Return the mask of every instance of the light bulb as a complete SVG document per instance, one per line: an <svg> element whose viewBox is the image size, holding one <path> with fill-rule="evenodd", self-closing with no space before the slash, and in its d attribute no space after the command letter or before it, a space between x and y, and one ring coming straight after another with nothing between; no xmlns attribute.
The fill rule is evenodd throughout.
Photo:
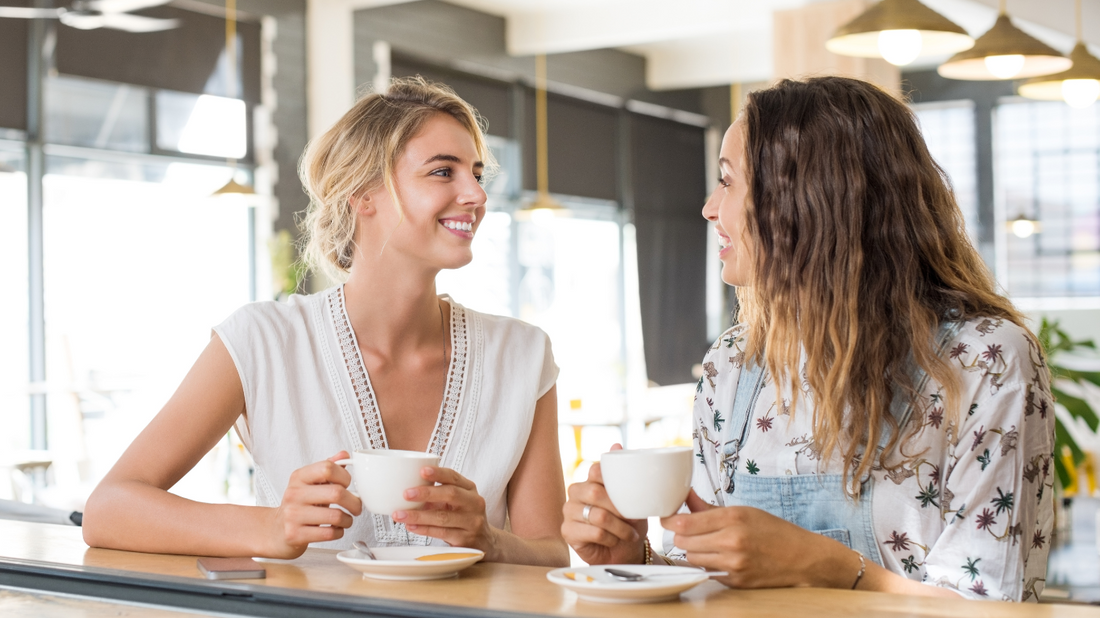
<svg viewBox="0 0 1100 618"><path fill-rule="evenodd" d="M881 56L890 63L899 66L907 65L914 61L920 53L922 48L922 37L918 30L907 29L903 30L885 30L880 32L878 36L878 49Z"/></svg>
<svg viewBox="0 0 1100 618"><path fill-rule="evenodd" d="M1022 239L1031 236L1035 231L1036 226L1034 222L1022 217L1011 222L1011 230L1015 236Z"/></svg>
<svg viewBox="0 0 1100 618"><path fill-rule="evenodd" d="M987 56L984 60L986 68L991 74L1000 79L1010 79L1014 77L1022 70L1025 60L1023 55L1016 54L1012 55Z"/></svg>
<svg viewBox="0 0 1100 618"><path fill-rule="evenodd" d="M1079 109L1085 108L1093 104L1100 95L1100 81L1092 79L1069 79L1063 81L1061 87L1063 99L1069 106Z"/></svg>
<svg viewBox="0 0 1100 618"><path fill-rule="evenodd" d="M553 209L549 208L536 208L531 211L530 217L532 221L538 224L547 224L553 222L555 218L555 213Z"/></svg>

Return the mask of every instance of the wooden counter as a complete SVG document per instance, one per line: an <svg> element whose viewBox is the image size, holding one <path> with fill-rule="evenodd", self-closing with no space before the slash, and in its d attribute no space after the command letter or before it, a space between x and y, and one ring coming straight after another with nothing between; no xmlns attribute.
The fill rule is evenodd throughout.
<svg viewBox="0 0 1100 618"><path fill-rule="evenodd" d="M654 604L605 605L586 602L546 580L547 568L483 563L466 569L456 579L419 582L381 582L367 579L336 560L334 551L312 550L291 563L267 563L267 580L208 581L196 571L196 557L146 554L88 548L76 527L0 521L0 585L116 601L144 603L201 612L220 612L259 616L435 616L454 617L487 616L579 616L595 618L705 617L728 616L768 618L807 615L824 618L869 616L958 618L1043 617L1073 618L1100 615L1100 610L1088 607L957 600L818 589L730 590L715 582L705 583L683 594L680 601Z"/></svg>

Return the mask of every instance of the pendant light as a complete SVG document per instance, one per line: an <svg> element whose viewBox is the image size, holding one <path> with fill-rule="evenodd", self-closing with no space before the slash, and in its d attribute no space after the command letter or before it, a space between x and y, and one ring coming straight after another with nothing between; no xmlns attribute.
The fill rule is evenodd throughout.
<svg viewBox="0 0 1100 618"><path fill-rule="evenodd" d="M1001 0L999 15L993 27L978 39L971 49L958 53L938 68L938 73L945 78L964 80L1003 80L1041 76L1064 71L1070 68L1072 61L1057 51L1014 26L1006 11L1006 0Z"/></svg>
<svg viewBox="0 0 1100 618"><path fill-rule="evenodd" d="M516 212L518 217L541 221L551 219L556 216L569 216L569 210L552 198L549 192L548 149L548 134L547 81L546 58L545 54L540 54L535 57L536 63L536 168L537 196L535 201Z"/></svg>
<svg viewBox="0 0 1100 618"><path fill-rule="evenodd" d="M1016 218L1006 222L1006 228L1017 237L1022 239L1027 238L1036 233L1041 233L1041 222L1030 218L1021 213Z"/></svg>
<svg viewBox="0 0 1100 618"><path fill-rule="evenodd" d="M1076 44L1069 56L1073 63L1070 69L1061 73L1029 80L1019 87L1018 92L1023 97L1040 100L1063 100L1072 107L1081 109L1092 105L1100 94L1100 60L1090 54L1082 36L1081 0L1076 0Z"/></svg>
<svg viewBox="0 0 1100 618"><path fill-rule="evenodd" d="M921 56L953 54L973 47L975 42L964 29L916 0L882 0L846 24L840 27L826 43L826 48L832 53L849 56L864 57L881 57L893 64L903 67Z"/></svg>
<svg viewBox="0 0 1100 618"><path fill-rule="evenodd" d="M225 50L226 58L226 96L237 93L236 62L236 0L226 0L226 24L225 28L226 36ZM213 193L212 196L235 195L252 195L256 192L250 185L238 183L235 178L237 170L237 158L229 158L226 163L232 171L231 177L227 183Z"/></svg>

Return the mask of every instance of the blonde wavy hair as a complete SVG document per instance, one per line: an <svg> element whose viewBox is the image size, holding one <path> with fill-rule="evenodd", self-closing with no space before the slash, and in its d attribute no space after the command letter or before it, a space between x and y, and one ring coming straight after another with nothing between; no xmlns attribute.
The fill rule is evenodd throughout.
<svg viewBox="0 0 1100 618"><path fill-rule="evenodd" d="M963 218L946 175L930 155L913 113L900 101L869 83L841 77L822 77L799 81L785 80L770 88L749 94L744 113L746 175L750 186L745 229L754 250L752 282L737 289L741 321L747 326L747 357L768 366L778 385L790 383L794 406L800 393L813 398L815 449L824 463L838 450L843 458L845 484L850 497L858 496L860 481L881 465L903 437L889 406L896 395L916 404L919 393L907 370L912 361L944 388L949 421L957 428L960 388L957 374L935 350L936 334L943 319L1003 318L1026 329L1021 314L997 290L994 279L965 232ZM883 430L892 434L881 457L863 455L875 452ZM795 375L804 351L804 375Z"/></svg>
<svg viewBox="0 0 1100 618"><path fill-rule="evenodd" d="M360 98L350 110L326 132L309 143L300 162L299 175L311 202L300 224L303 234L300 253L307 266L338 280L344 278L351 268L356 249L355 240L357 217L350 198L385 187L400 212L399 224L405 219L394 181L395 167L408 142L416 136L429 119L441 113L450 115L469 131L487 175L496 168L484 136L484 122L476 110L447 86L417 77L393 79L385 93L371 93Z"/></svg>

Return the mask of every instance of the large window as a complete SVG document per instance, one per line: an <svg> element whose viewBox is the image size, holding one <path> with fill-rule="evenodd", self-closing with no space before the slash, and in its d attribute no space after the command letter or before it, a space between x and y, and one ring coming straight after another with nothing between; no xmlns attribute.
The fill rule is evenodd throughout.
<svg viewBox="0 0 1100 618"><path fill-rule="evenodd" d="M999 232L1004 238L999 257L999 274L1013 297L1100 297L1100 105L1078 110L1059 102L1032 102L1012 99L998 105L994 119ZM1024 238L1005 231L1005 222L1021 216L1037 220L1041 226L1038 232Z"/></svg>
<svg viewBox="0 0 1100 618"><path fill-rule="evenodd" d="M169 397L209 339L211 328L249 300L249 206L208 197L229 178L230 170L223 165L114 161L52 156L47 161L44 210L46 339L49 445L61 460L55 463L56 483L81 485L99 479ZM204 498L217 483L185 483L176 490Z"/></svg>
<svg viewBox="0 0 1100 618"><path fill-rule="evenodd" d="M979 227L977 185L977 174L974 105L970 100L915 104L913 108L918 118L925 141L934 159L948 175L958 203L965 219L967 230L972 240L977 244Z"/></svg>
<svg viewBox="0 0 1100 618"><path fill-rule="evenodd" d="M27 229L26 176L24 172L24 148L22 143L0 141L0 215L5 223L0 250L0 261L9 275L0 306L0 428L0 453L11 454L30 448L30 441L28 382L28 342ZM0 498L12 497L9 489L0 484Z"/></svg>
<svg viewBox="0 0 1100 618"><path fill-rule="evenodd" d="M254 207L259 203L236 196L210 197L232 177L248 182L247 158L239 168L221 157L248 158L247 106L242 100L175 92L63 75L46 78L44 96L45 167L42 210L44 305L46 380L29 382L28 289L28 207L22 143L0 142L0 207L11 234L0 247L0 259L19 276L0 311L0 385L0 449L9 454L30 447L30 394L44 395L50 467L45 486L34 487L34 500L54 507L80 509L89 491L167 400L208 341L212 328L255 294L256 254ZM239 445L229 436L172 490L188 497L210 501L250 499L247 461ZM30 498L30 492L7 491L6 479L0 479L0 497Z"/></svg>

